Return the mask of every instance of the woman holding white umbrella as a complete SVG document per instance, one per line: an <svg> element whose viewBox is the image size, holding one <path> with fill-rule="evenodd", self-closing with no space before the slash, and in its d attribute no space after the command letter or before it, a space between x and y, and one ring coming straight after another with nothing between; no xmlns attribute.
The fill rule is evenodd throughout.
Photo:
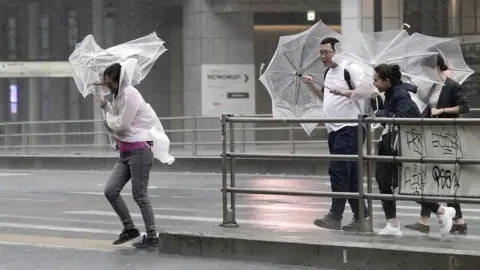
<svg viewBox="0 0 480 270"><path fill-rule="evenodd" d="M170 142L163 129L162 125L155 112L133 85L139 84L146 76L157 58L166 50L163 46L164 42L154 33L142 38L104 50L97 45L92 36L87 36L76 48L69 59L74 71L74 78L80 92L85 96L89 94L95 94L101 98L101 106L105 112L105 125L114 136L116 148L119 152L119 158L110 176L105 188L105 195L123 224L123 230L113 244L121 244L134 239L141 235L135 226L128 209L120 193L128 181L132 180L132 191L134 199L140 208L146 229L146 234L141 241L133 244L134 247L141 248L158 247L158 239L153 210L148 197L148 186L150 171L154 158L169 165L173 163L174 159L169 153ZM113 95L112 103L107 102L103 96L109 93Z"/></svg>

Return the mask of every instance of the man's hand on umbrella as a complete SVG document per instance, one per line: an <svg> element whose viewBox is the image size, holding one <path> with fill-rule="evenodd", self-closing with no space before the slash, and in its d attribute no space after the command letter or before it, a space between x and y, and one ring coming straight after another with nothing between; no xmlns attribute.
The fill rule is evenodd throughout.
<svg viewBox="0 0 480 270"><path fill-rule="evenodd" d="M303 82L307 84L313 84L313 78L311 76L307 75L302 75Z"/></svg>

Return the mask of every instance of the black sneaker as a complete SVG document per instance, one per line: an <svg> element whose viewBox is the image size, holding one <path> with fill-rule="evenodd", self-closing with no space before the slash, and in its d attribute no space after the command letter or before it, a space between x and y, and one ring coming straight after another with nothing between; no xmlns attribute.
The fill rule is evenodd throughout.
<svg viewBox="0 0 480 270"><path fill-rule="evenodd" d="M155 247L155 248L159 246L159 239L158 237L152 238L147 238L146 235L144 235L141 241L137 242L132 244L133 247L143 249Z"/></svg>
<svg viewBox="0 0 480 270"><path fill-rule="evenodd" d="M453 233L466 234L467 232L467 225L466 223L462 224L456 224L454 223L451 230L451 233Z"/></svg>
<svg viewBox="0 0 480 270"><path fill-rule="evenodd" d="M430 228L430 226L429 225L425 225L418 222L417 222L413 224L406 225L405 228L412 230L421 232L422 233L429 234Z"/></svg>
<svg viewBox="0 0 480 270"><path fill-rule="evenodd" d="M316 219L314 222L314 226L315 225L322 228L329 229L337 230L341 230L341 220L335 220L331 214L327 214L324 218L320 219Z"/></svg>
<svg viewBox="0 0 480 270"><path fill-rule="evenodd" d="M124 229L120 234L118 239L113 242L114 245L119 245L134 239L140 236L140 234L139 230L135 228L130 228L132 229Z"/></svg>

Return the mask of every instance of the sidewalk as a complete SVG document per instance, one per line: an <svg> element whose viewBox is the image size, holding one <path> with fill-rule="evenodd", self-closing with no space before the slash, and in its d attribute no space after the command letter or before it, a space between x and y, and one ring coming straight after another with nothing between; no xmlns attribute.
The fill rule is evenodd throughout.
<svg viewBox="0 0 480 270"><path fill-rule="evenodd" d="M288 232L288 230L264 230L241 225L239 228L194 228L190 231L176 231L161 233L162 243L160 249L162 253L230 259L247 259L273 263L343 269L410 269L477 269L480 253L478 249L478 240L473 240L460 236L451 236L442 240L439 235L424 236L419 233L404 231L404 237L385 237L369 234L363 235L338 231L327 231L320 228L301 232Z"/></svg>

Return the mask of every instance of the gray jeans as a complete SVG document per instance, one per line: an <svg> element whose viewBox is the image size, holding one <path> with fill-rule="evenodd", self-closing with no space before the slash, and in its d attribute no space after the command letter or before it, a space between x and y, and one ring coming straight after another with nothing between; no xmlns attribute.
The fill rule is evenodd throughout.
<svg viewBox="0 0 480 270"><path fill-rule="evenodd" d="M114 168L106 185L104 193L126 229L134 228L135 226L128 209L120 193L127 182L131 179L132 183L132 189L133 197L140 209L146 228L147 237L157 237L155 225L154 213L148 197L148 184L150 172L153 160L153 153L147 147L143 149L127 152L120 153L120 156Z"/></svg>

